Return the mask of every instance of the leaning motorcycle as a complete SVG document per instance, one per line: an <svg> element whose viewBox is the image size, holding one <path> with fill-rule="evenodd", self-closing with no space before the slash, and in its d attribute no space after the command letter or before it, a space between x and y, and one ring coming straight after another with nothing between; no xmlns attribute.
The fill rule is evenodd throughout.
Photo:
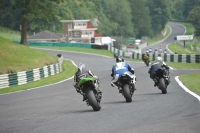
<svg viewBox="0 0 200 133"><path fill-rule="evenodd" d="M143 60L146 65L149 66L149 61L150 63L149 59L149 56L145 55L144 54Z"/></svg>
<svg viewBox="0 0 200 133"><path fill-rule="evenodd" d="M168 86L170 82L170 78L169 75L165 75L165 71L167 70L164 69L160 69L156 71L155 77L158 83L158 87L162 92L162 94L166 94L167 92L167 86Z"/></svg>
<svg viewBox="0 0 200 133"><path fill-rule="evenodd" d="M96 92L98 91L94 88L97 86L98 88L99 86L97 82L97 80L92 77L87 77L85 74L84 77L83 75L78 83L78 87L79 87L81 91L80 93L83 95L88 106L92 106L92 107L94 111L99 111L101 108L100 104L101 98L101 94Z"/></svg>
<svg viewBox="0 0 200 133"><path fill-rule="evenodd" d="M120 78L118 83L117 81L118 87L120 87L122 91L123 92L121 92L124 97L126 100L126 102L132 102L132 95L133 95L135 90L136 78L135 74L133 74L129 72L125 72Z"/></svg>

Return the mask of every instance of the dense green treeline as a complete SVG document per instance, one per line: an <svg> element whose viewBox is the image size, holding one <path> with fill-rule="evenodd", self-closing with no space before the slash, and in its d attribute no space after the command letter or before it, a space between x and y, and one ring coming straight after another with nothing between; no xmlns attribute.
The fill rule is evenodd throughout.
<svg viewBox="0 0 200 133"><path fill-rule="evenodd" d="M44 1L36 0L1 0L0 9L0 25L12 28L12 29L19 30L21 24L22 36L21 42L24 43L23 41L26 40L26 31L33 33L34 32L39 32L43 30L49 30L57 32L62 32L62 24L59 20L84 19L89 19L98 18L100 22L98 28L98 32L103 34L105 36L127 36L140 38L141 36L145 36L152 37L158 34L165 26L168 21L172 19L188 20L194 24L196 28L196 32L197 34L200 24L200 18L198 17L198 13L200 10L200 0L135 0L42 0Z"/></svg>

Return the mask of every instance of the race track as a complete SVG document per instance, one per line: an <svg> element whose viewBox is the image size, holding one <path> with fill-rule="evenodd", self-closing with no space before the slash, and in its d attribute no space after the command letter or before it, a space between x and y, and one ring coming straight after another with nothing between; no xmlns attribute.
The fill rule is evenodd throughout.
<svg viewBox="0 0 200 133"><path fill-rule="evenodd" d="M168 87L168 94L161 94L161 91L154 87L153 88L154 82L149 78L148 67L143 63L138 63L128 62L134 68L137 77L136 90L133 96L133 102L129 103L126 103L123 97L116 88L111 87L110 82L111 78L110 75L112 66L115 62L115 59L106 57L87 54L68 52L61 51L45 50L48 52L57 55L58 53L62 54L65 58L73 60L77 64L81 62L86 64L87 68L92 70L100 79L100 85L103 93L101 104L102 108L99 112L94 112L91 107L82 102L82 96L76 92L73 86L73 79L67 80L61 83L36 89L9 94L4 95L0 95L0 133L200 133L200 101L186 92L179 86L175 80L176 76L187 73L195 73L200 71L198 70L171 70L170 74L172 82Z"/></svg>

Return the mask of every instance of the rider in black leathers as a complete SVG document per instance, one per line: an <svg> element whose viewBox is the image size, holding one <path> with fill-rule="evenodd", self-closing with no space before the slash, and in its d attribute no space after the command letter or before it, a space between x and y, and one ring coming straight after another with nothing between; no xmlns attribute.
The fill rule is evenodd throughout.
<svg viewBox="0 0 200 133"><path fill-rule="evenodd" d="M78 83L80 79L81 75L86 74L89 76L93 77L97 82L98 85L95 86L95 89L98 91L96 92L102 95L102 93L99 87L98 88L99 84L99 80L97 76L92 73L92 71L86 69L85 65L81 63L78 65L78 69L74 76L74 84L73 84L75 88L78 93L81 93L81 91L79 87L78 88ZM84 96L83 98L83 102L85 100Z"/></svg>
<svg viewBox="0 0 200 133"><path fill-rule="evenodd" d="M154 87L158 85L158 83L155 77L156 73L157 70L161 69L165 70L165 77L166 75L169 80L169 67L162 61L162 57L157 57L155 61L153 62L152 63L149 69L148 73L150 74L150 78L155 82Z"/></svg>

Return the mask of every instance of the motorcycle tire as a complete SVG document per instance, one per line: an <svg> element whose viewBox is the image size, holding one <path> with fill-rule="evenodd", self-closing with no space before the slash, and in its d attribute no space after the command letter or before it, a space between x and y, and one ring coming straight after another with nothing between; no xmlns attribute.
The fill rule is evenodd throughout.
<svg viewBox="0 0 200 133"><path fill-rule="evenodd" d="M87 97L89 102L89 105L91 105L94 111L99 111L101 108L100 104L97 100L95 96L93 91L91 90L90 89L87 93Z"/></svg>
<svg viewBox="0 0 200 133"><path fill-rule="evenodd" d="M162 78L159 79L160 88L162 92L162 94L166 94L167 92L167 91L164 79Z"/></svg>
<svg viewBox="0 0 200 133"><path fill-rule="evenodd" d="M149 61L145 60L145 63L148 67L149 65Z"/></svg>
<svg viewBox="0 0 200 133"><path fill-rule="evenodd" d="M126 83L123 87L123 93L126 100L126 102L132 102L132 99L129 87L128 83L127 85Z"/></svg>

